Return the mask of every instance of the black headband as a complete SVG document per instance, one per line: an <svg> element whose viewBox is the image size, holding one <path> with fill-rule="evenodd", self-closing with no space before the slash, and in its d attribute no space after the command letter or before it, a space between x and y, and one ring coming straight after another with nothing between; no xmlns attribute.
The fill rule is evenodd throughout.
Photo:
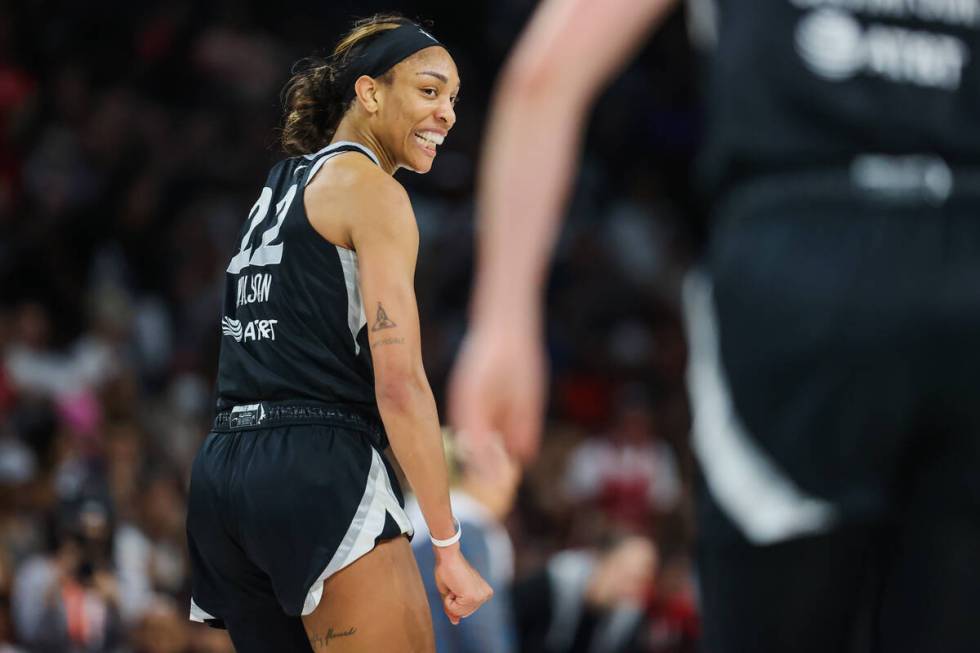
<svg viewBox="0 0 980 653"><path fill-rule="evenodd" d="M364 46L363 50L353 57L343 81L345 87L344 98L345 105L355 97L354 83L362 75L378 77L403 60L424 48L443 45L430 34L414 24L406 23L397 28L387 30Z"/></svg>

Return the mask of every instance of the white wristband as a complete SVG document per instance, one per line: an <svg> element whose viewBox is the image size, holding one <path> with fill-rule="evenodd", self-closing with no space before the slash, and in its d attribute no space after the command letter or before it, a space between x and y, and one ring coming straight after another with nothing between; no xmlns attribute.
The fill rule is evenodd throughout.
<svg viewBox="0 0 980 653"><path fill-rule="evenodd" d="M455 518L452 519L456 530L454 535L449 538L440 540L432 536L430 531L430 539L433 545L440 548L443 548L451 546L460 540L462 531L460 522Z"/></svg>

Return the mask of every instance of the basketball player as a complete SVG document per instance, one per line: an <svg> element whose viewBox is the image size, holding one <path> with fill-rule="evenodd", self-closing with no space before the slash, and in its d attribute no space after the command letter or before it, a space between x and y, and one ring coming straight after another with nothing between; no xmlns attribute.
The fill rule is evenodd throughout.
<svg viewBox="0 0 980 653"><path fill-rule="evenodd" d="M294 75L287 88L283 146L294 156L276 164L241 230L239 245L227 268L217 389L219 414L193 465L187 524L193 575L192 618L227 626L237 651L434 651L432 624L421 579L407 537L413 534L398 484L381 451L390 443L418 498L435 550L435 573L446 615L454 623L474 612L493 592L459 553L460 528L452 513L436 407L422 367L417 309L412 286L419 237L408 195L392 176L399 167L427 173L455 119L453 108L460 84L455 63L445 48L418 24L384 14L356 23L326 61L313 61Z"/></svg>
<svg viewBox="0 0 980 653"><path fill-rule="evenodd" d="M863 1L859 0L722 0L706 8L713 41L702 166L713 209L713 232L704 272L692 277L683 289L689 332L693 443L704 481L699 506L699 566L706 652L980 651L980 403L976 399L980 339L980 3L975 0ZM487 136L479 191L479 267L472 307L472 323L453 377L450 407L454 426L478 442L492 431L501 431L513 451L533 457L541 424L544 388L541 298L547 267L590 106L598 93L670 9L670 0L545 0L512 54L498 89Z"/></svg>

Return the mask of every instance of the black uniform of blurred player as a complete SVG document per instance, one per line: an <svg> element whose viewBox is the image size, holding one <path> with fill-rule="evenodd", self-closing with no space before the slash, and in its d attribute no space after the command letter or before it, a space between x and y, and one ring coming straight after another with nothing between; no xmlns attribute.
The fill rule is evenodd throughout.
<svg viewBox="0 0 980 653"><path fill-rule="evenodd" d="M870 590L876 597L876 641L881 650L980 651L980 622L975 618L980 583L980 405L973 398L980 343L980 153L980 3L934 0L894 3L754 0L721 3L708 106L711 115L704 158L716 201L707 279L690 282L686 292L691 328L689 381L695 418L694 441L707 484L700 522L708 635L718 640L799 642L801 650L841 650L843 634L855 617L854 600ZM793 578L793 600L771 600L785 594L784 579ZM749 599L751 615L729 606Z"/></svg>
<svg viewBox="0 0 980 653"><path fill-rule="evenodd" d="M699 560L707 651L891 651L979 651L980 643L980 403L975 400L980 349L980 3L974 0L729 0L695 7L712 45L702 170L712 204L713 234L704 271L691 277L683 292L689 328L693 444L704 479L699 510ZM537 378L522 386L506 380L506 370L540 355L534 339L541 319L538 297L568 175L559 164L571 156L587 105L670 2L618 0L592 8L586 1L556 0L541 7L505 72L490 129L481 196L481 264L469 341L455 374L452 402L455 425L475 435L501 429L516 451L533 452L542 383ZM503 195L533 168L537 183ZM560 67L570 61L587 62L572 80ZM526 147L542 152L541 159L522 164Z"/></svg>

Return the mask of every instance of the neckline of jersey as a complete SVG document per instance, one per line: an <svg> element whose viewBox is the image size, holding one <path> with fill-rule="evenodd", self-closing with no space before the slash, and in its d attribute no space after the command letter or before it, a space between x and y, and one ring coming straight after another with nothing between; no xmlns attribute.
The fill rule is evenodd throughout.
<svg viewBox="0 0 980 653"><path fill-rule="evenodd" d="M374 152L369 148L359 143L351 141L338 141L328 145L317 152L316 153L304 155L306 159L314 159L334 149L344 146L351 146L360 150L370 158L376 165L380 166L380 161Z"/></svg>

